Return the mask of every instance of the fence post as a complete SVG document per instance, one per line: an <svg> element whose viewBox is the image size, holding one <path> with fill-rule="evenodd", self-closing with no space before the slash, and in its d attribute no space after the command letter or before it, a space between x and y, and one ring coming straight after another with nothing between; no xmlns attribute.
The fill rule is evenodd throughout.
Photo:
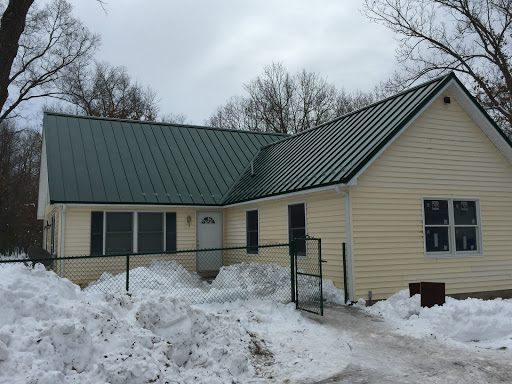
<svg viewBox="0 0 512 384"><path fill-rule="evenodd" d="M348 297L347 282L346 263L346 246L345 242L342 243L343 263L343 271L344 285L345 305L348 301Z"/></svg>
<svg viewBox="0 0 512 384"><path fill-rule="evenodd" d="M322 261L321 242L321 238L319 238L318 241L318 261L320 277L320 315L323 316L323 278L322 267L323 259Z"/></svg>
<svg viewBox="0 0 512 384"><path fill-rule="evenodd" d="M126 291L129 291L129 264L130 256L128 253L126 256Z"/></svg>
<svg viewBox="0 0 512 384"><path fill-rule="evenodd" d="M296 302L295 291L295 247L294 240L291 240L289 244L290 264L290 268L291 278L290 283L291 281L291 300L292 302Z"/></svg>

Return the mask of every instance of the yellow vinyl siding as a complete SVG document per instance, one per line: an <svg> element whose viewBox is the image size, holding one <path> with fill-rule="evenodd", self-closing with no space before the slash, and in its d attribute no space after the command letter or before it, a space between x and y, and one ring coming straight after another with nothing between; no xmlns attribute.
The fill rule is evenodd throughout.
<svg viewBox="0 0 512 384"><path fill-rule="evenodd" d="M115 211L113 210L147 212L151 211L158 212L176 212L177 249L180 250L195 248L195 210L194 208L144 207L81 207L67 206L66 218L65 249L66 256L90 255L90 243L91 211ZM187 216L191 217L190 225L187 224Z"/></svg>
<svg viewBox="0 0 512 384"><path fill-rule="evenodd" d="M334 190L313 193L259 202L233 207L225 208L225 245L230 246L246 246L246 229L245 214L246 210L259 209L259 245L282 243L288 243L288 204L306 202L306 229L308 235L322 238L322 259L328 262L322 265L324 278L332 280L339 287L343 287L342 251L341 244L346 241L345 232L345 218L344 199L343 195L337 194ZM245 262L258 262L256 256L248 255Z"/></svg>
<svg viewBox="0 0 512 384"><path fill-rule="evenodd" d="M357 180L357 187L351 187L355 291L355 298L368 298L368 291L372 289L374 299L383 299L407 287L408 283L422 280L446 282L447 294L512 289L512 252L508 239L512 221L512 166L452 96L447 92L436 100L393 142ZM480 200L481 226L483 242L483 256L440 258L426 258L424 254L422 197L450 197L475 198ZM443 96L451 96L451 104L443 104Z"/></svg>
<svg viewBox="0 0 512 384"><path fill-rule="evenodd" d="M132 207L98 207L90 206L84 207L68 206L66 210L65 255L70 256L90 255L90 247L91 211L112 211L116 210L136 212L176 212L176 238L178 250L195 249L195 208L149 207L136 206ZM64 277L83 287L87 286L90 282L98 279L104 271L113 274L123 273L126 269L126 261L124 257L108 258L97 259L64 260ZM169 260L169 256L153 256L149 257L131 257L130 262L130 270L142 266L148 266L152 261L162 259ZM171 258L178 260L191 272L195 272L195 254L191 253L186 256L180 255ZM190 225L186 223L189 215L191 219ZM122 289L125 287L113 287L113 289Z"/></svg>

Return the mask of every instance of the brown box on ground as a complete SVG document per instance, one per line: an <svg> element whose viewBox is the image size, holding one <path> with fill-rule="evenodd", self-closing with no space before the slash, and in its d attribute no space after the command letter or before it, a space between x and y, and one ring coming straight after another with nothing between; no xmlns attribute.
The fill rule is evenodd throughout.
<svg viewBox="0 0 512 384"><path fill-rule="evenodd" d="M410 298L416 294L421 294L421 283L409 283Z"/></svg>
<svg viewBox="0 0 512 384"><path fill-rule="evenodd" d="M419 283L409 283L410 297L411 297L419 293L421 296L421 307L432 307L437 304L437 305L442 306L445 302L445 283L429 282L423 282Z"/></svg>

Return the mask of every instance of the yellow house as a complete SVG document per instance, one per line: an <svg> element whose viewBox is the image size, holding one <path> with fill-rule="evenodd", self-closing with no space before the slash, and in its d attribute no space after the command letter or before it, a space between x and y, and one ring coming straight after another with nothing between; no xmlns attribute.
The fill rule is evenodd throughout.
<svg viewBox="0 0 512 384"><path fill-rule="evenodd" d="M163 252L175 250L287 243L291 239L307 235L322 238L323 276L343 288L342 242L347 245L347 286L350 300L367 299L371 290L374 299L383 299L407 287L409 282L432 281L445 282L447 294L496 295L509 296L512 289L512 251L507 239L512 222L512 144L454 75L450 74L433 80L293 136L192 126L74 116L46 113L43 125L43 143L38 214L45 224L45 247L57 256L143 252Z"/></svg>

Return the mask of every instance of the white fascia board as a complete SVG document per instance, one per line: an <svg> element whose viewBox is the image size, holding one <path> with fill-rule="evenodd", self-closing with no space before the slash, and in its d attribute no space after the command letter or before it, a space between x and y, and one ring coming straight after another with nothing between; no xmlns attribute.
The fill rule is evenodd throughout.
<svg viewBox="0 0 512 384"><path fill-rule="evenodd" d="M454 80L452 80L449 82L435 94L433 98L424 106L420 110L386 145L369 161L365 165L362 169L347 182L347 185L352 186L357 185L357 179L368 167L372 165L375 160L404 132L417 118L420 114L424 112L435 100L444 93L451 83L454 83Z"/></svg>
<svg viewBox="0 0 512 384"><path fill-rule="evenodd" d="M131 208L131 210L135 209L152 208L158 208L162 209L169 208L184 208L207 209L221 209L225 207L221 206L213 206L191 205L176 205L154 204L114 204L116 203L108 204L86 203L55 203L54 206L62 206L66 205L68 207L90 207L113 208Z"/></svg>
<svg viewBox="0 0 512 384"><path fill-rule="evenodd" d="M321 187L314 188L293 192L276 195L257 199L242 202L238 203L228 204L224 205L223 207L227 208L240 206L250 204L256 204L262 202L279 199L297 196L318 192L330 190L334 190L337 186L344 187L349 185L341 184L332 185Z"/></svg>
<svg viewBox="0 0 512 384"><path fill-rule="evenodd" d="M49 202L49 188L48 179L47 158L45 136L43 128L42 141L42 146L40 166L39 184L38 199L37 215L37 219L41 220L44 219L45 209Z"/></svg>
<svg viewBox="0 0 512 384"><path fill-rule="evenodd" d="M54 206L61 206L65 205L69 207L111 207L130 208L143 208L147 207L152 208L184 208L207 209L221 209L252 204L256 204L261 202L285 198L303 195L322 191L333 190L337 187L347 187L356 185L355 181L348 184L340 184L332 185L293 192L247 201L239 203L229 204L218 206L187 205L161 205L139 204L106 204L84 203L55 203Z"/></svg>
<svg viewBox="0 0 512 384"><path fill-rule="evenodd" d="M455 81L451 81L448 85L448 90L462 107L482 130L509 162L512 164L512 149L508 142L504 139L489 120L487 117L467 94Z"/></svg>

